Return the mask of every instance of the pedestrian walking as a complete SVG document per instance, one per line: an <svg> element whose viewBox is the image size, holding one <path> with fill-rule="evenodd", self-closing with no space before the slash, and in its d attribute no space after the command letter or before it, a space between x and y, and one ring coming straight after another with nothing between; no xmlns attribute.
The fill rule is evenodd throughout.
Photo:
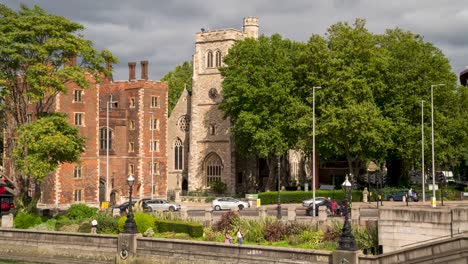
<svg viewBox="0 0 468 264"><path fill-rule="evenodd" d="M225 244L231 244L232 237L231 236L228 229L227 231L226 229L225 236Z"/></svg>
<svg viewBox="0 0 468 264"><path fill-rule="evenodd" d="M243 243L243 235L240 228L238 228L237 233L237 240L239 245L242 245Z"/></svg>
<svg viewBox="0 0 468 264"><path fill-rule="evenodd" d="M91 233L93 234L97 234L97 227L98 223L96 219L93 219L91 222Z"/></svg>
<svg viewBox="0 0 468 264"><path fill-rule="evenodd" d="M331 207L332 215L335 216L336 216L337 212L337 203L335 199L333 199L331 203Z"/></svg>

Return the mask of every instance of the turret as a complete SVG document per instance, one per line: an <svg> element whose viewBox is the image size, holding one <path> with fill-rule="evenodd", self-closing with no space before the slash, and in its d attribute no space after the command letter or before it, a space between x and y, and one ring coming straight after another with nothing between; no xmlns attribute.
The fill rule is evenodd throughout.
<svg viewBox="0 0 468 264"><path fill-rule="evenodd" d="M243 32L248 36L246 37L257 39L258 37L258 27L259 29L258 21L258 17L245 17L243 21Z"/></svg>

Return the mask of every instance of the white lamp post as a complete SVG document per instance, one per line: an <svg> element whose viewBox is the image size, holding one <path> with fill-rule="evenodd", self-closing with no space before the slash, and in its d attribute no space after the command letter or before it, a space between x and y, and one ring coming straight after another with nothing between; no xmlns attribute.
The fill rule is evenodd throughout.
<svg viewBox="0 0 468 264"><path fill-rule="evenodd" d="M317 215L316 214L315 210L316 210L315 202L316 182L315 184L316 172L316 166L315 147L315 91L316 89L320 89L322 88L318 86L314 86L313 89L313 139L312 161L312 165L313 163L312 170L312 182L313 202L313 216Z"/></svg>
<svg viewBox="0 0 468 264"><path fill-rule="evenodd" d="M149 112L151 113L150 130L151 128L151 142L150 146L151 154L151 167L150 165L151 171L151 199L155 198L154 197L154 156L154 145L153 147L154 141L154 133L155 125L153 117L153 112Z"/></svg>
<svg viewBox="0 0 468 264"><path fill-rule="evenodd" d="M422 165L422 170L421 174L422 180L422 192L423 200L424 204L426 202L425 195L425 183L424 164L424 102L426 101L422 100L421 101L421 126L422 144Z"/></svg>
<svg viewBox="0 0 468 264"><path fill-rule="evenodd" d="M445 84L439 84L435 85L431 85L431 119L432 137L431 135L432 143L432 186L433 192L431 204L432 204L432 207L436 207L436 203L435 184L435 164L434 143L434 112L433 95L433 91L434 87L445 86Z"/></svg>

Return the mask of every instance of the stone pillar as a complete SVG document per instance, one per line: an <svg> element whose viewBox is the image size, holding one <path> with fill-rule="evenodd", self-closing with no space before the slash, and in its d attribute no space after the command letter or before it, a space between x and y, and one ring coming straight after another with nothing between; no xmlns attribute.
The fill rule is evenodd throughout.
<svg viewBox="0 0 468 264"><path fill-rule="evenodd" d="M180 195L180 189L176 189L175 192L175 202L179 203L181 202Z"/></svg>
<svg viewBox="0 0 468 264"><path fill-rule="evenodd" d="M358 264L359 262L359 258L360 250L355 251L335 250L332 254L333 263L339 263L354 264Z"/></svg>
<svg viewBox="0 0 468 264"><path fill-rule="evenodd" d="M325 206L321 206L319 207L318 216L318 220L321 221L326 221L327 219L327 208Z"/></svg>
<svg viewBox="0 0 468 264"><path fill-rule="evenodd" d="M14 218L12 213L5 215L1 217L1 227L4 228L13 228L14 226Z"/></svg>
<svg viewBox="0 0 468 264"><path fill-rule="evenodd" d="M296 219L296 210L295 206L290 205L289 207L288 205L288 221L295 221Z"/></svg>
<svg viewBox="0 0 468 264"><path fill-rule="evenodd" d="M367 187L365 187L363 193L362 191L363 197L363 202L366 203L368 202L368 198L369 192L367 189Z"/></svg>
<svg viewBox="0 0 468 264"><path fill-rule="evenodd" d="M116 263L120 264L133 263L136 257L137 247L137 236L141 236L141 234L126 234L122 233L118 235L118 248L116 260L115 264Z"/></svg>
<svg viewBox="0 0 468 264"><path fill-rule="evenodd" d="M186 207L182 207L180 210L180 213L182 220L187 220L188 218L188 212Z"/></svg>
<svg viewBox="0 0 468 264"><path fill-rule="evenodd" d="M211 208L205 208L205 219L204 223L206 227L208 227L212 225L213 221L213 209Z"/></svg>
<svg viewBox="0 0 468 264"><path fill-rule="evenodd" d="M267 208L265 207L260 207L259 209L258 207L259 217L263 218L267 216Z"/></svg>

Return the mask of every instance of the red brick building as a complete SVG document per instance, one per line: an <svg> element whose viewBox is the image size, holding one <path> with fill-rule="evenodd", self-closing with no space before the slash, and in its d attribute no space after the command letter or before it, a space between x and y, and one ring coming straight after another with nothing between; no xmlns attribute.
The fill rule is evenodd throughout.
<svg viewBox="0 0 468 264"><path fill-rule="evenodd" d="M79 203L98 204L103 201L109 201L113 203L119 203L127 198L129 190L126 180L129 175L133 175L135 179L133 194L137 197L166 196L167 189L166 182L166 166L167 102L168 88L167 83L148 80L148 61L141 61L141 79L136 79L136 62L129 63L129 80L113 82L111 77L97 84L89 74L90 88L82 89L75 84L69 84L67 94L59 94L55 99L53 111L66 113L69 117L70 123L79 127L81 135L86 137L86 150L81 156L81 162L61 164L56 172L51 174L46 178L41 187L41 199L39 203L46 206L58 206Z"/></svg>

